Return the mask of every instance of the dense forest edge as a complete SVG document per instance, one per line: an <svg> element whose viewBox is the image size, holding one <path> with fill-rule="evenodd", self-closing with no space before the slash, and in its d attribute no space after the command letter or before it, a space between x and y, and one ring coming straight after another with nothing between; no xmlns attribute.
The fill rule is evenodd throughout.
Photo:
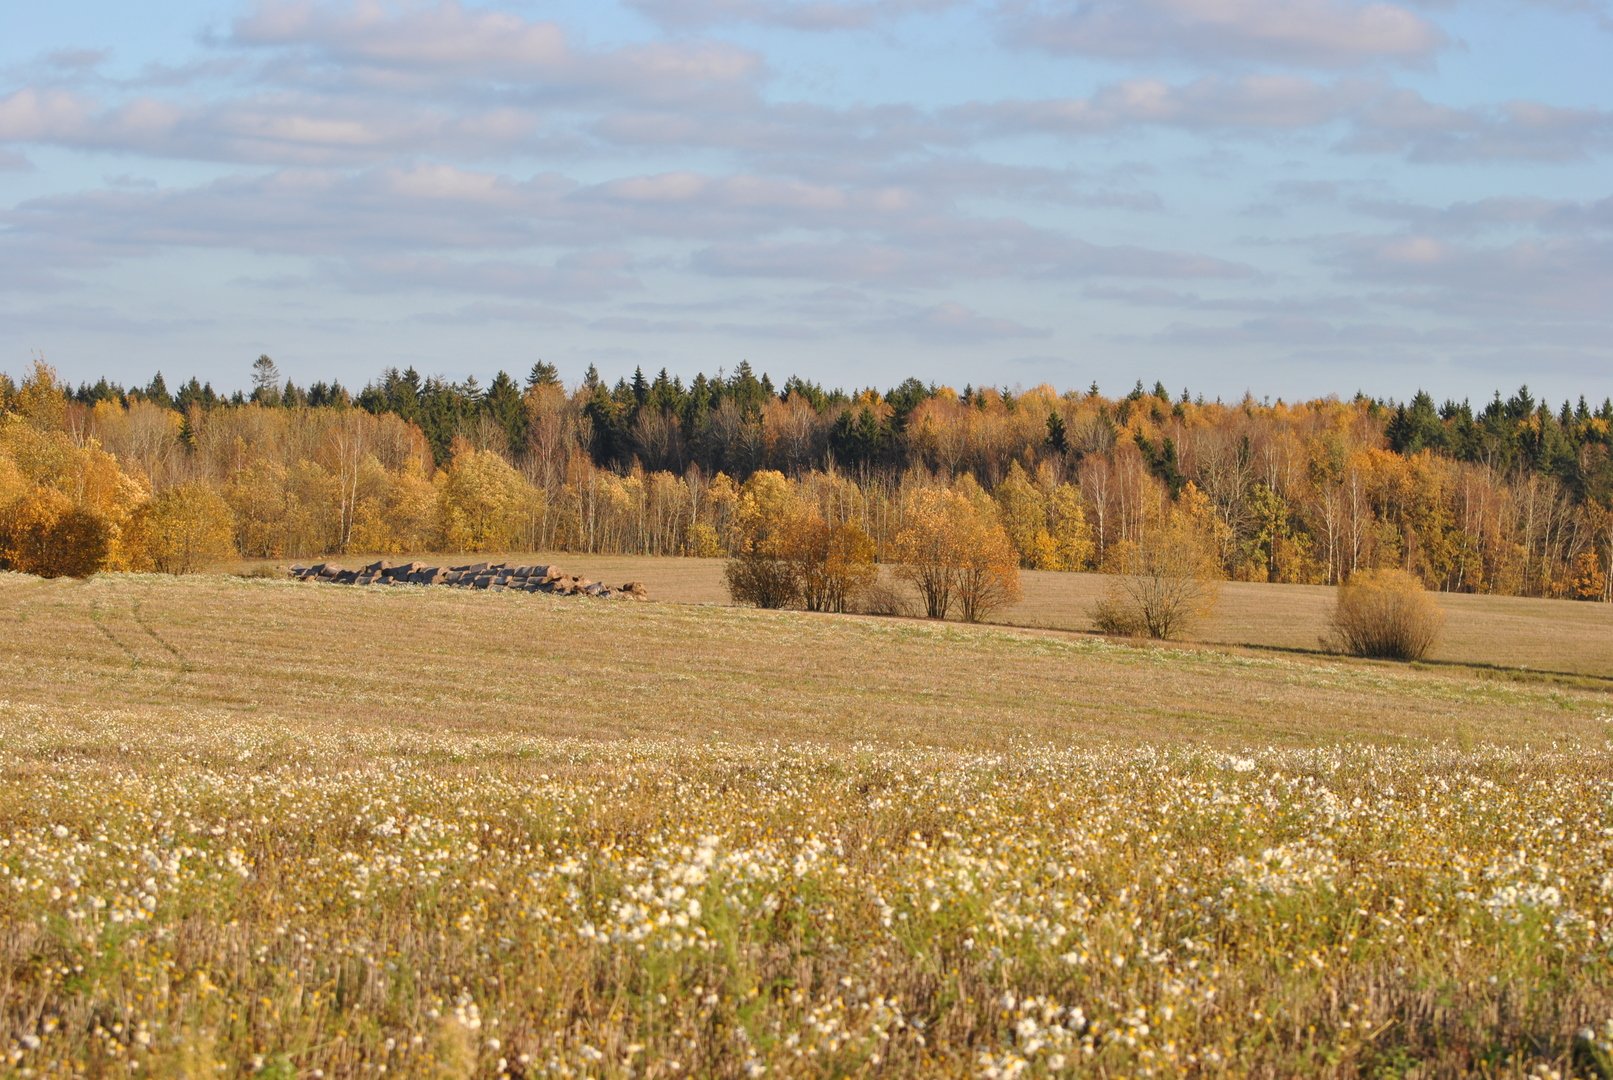
<svg viewBox="0 0 1613 1080"><path fill-rule="evenodd" d="M971 536L1024 568L1125 572L1150 545L1191 545L1221 578L1334 585L1362 569L1401 568L1440 590L1613 602L1613 401L1546 404L1523 389L1474 409L1468 402L1345 400L1210 402L1157 385L1110 398L1098 391L941 386L910 379L887 391L842 392L793 376L780 386L743 362L730 374L602 380L593 367L572 387L541 361L520 382L502 370L485 387L390 369L354 395L335 382L296 386L264 355L252 366L252 390L222 395L194 377L171 391L161 374L139 389L107 382L67 387L42 360L19 380L0 374L0 568L75 577L105 569L192 570L226 557L283 559L352 553L536 551L742 557L789 533L882 562L911 562L916 517L966 517Z"/></svg>

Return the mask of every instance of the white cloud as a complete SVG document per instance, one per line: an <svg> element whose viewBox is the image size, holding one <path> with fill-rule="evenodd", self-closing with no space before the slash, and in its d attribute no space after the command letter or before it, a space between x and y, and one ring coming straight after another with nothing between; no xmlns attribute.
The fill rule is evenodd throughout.
<svg viewBox="0 0 1613 1080"><path fill-rule="evenodd" d="M747 23L774 26L803 31L824 32L862 29L916 14L936 12L958 6L964 0L628 0L629 5L662 26L675 29L694 29L727 24Z"/></svg>
<svg viewBox="0 0 1613 1080"><path fill-rule="evenodd" d="M1606 323L1608 296L1613 295L1613 237L1580 235L1534 236L1496 243L1459 243L1423 234L1345 237L1335 256L1336 263L1355 281L1382 289L1380 302L1475 320L1480 325L1549 319Z"/></svg>
<svg viewBox="0 0 1613 1080"><path fill-rule="evenodd" d="M1120 130L1135 125L1165 126L1208 132L1242 131L1257 134L1319 127L1342 120L1383 92L1380 84L1357 81L1324 83L1302 76L1282 74L1256 74L1240 76L1206 76L1178 85L1155 79L1132 79L1106 85L1089 98L997 102L961 107L952 114L961 121L974 123L986 131L1000 134L1033 131L1070 136Z"/></svg>
<svg viewBox="0 0 1613 1080"><path fill-rule="evenodd" d="M1037 133L1072 139L1154 125L1212 136L1261 137L1334 128L1339 132L1339 148L1348 152L1397 156L1422 164L1520 160L1554 162L1585 160L1613 149L1613 111L1592 107L1567 108L1534 101L1514 101L1492 106L1455 107L1430 101L1420 94L1378 80L1348 79L1326 82L1299 75L1255 74L1235 76L1208 75L1178 85L1155 79L1134 79L1108 84L1087 98L990 102L957 107L946 114L983 137Z"/></svg>
<svg viewBox="0 0 1613 1080"><path fill-rule="evenodd" d="M862 333L887 334L914 338L933 344L968 344L986 342L1044 338L1052 335L1047 328L1030 326L1014 320L984 315L961 303L948 301L925 307L904 306L898 311L860 324L856 330Z"/></svg>
<svg viewBox="0 0 1613 1080"><path fill-rule="evenodd" d="M1592 107L1566 108L1533 101L1510 101L1500 105L1459 108L1431 103L1412 90L1391 90L1383 94L1358 116L1354 132L1342 143L1344 149L1361 152L1397 154L1419 163L1526 160L1559 162L1585 160L1613 149L1613 111Z"/></svg>
<svg viewBox="0 0 1613 1080"><path fill-rule="evenodd" d="M1007 3L1006 34L1013 44L1056 52L1119 58L1172 57L1219 65L1234 61L1337 68L1377 63L1423 63L1447 44L1447 36L1436 26L1403 6L1379 2L1362 4L1343 0L1093 0L1077 4L1023 0Z"/></svg>
<svg viewBox="0 0 1613 1080"><path fill-rule="evenodd" d="M558 23L529 20L513 13L467 7L456 0L386 4L376 0L327 3L262 0L252 14L235 20L227 44L273 50L285 61L333 65L348 79L398 86L450 83L459 86L501 84L548 96L606 93L654 101L683 100L746 89L761 72L761 58L751 51L718 42L657 42L602 51L578 49Z"/></svg>

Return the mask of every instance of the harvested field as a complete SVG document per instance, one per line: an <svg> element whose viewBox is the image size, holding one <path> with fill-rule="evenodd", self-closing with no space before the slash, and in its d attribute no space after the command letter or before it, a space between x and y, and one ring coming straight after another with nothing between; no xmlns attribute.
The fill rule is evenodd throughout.
<svg viewBox="0 0 1613 1080"><path fill-rule="evenodd" d="M1582 687L1447 668L1139 647L1056 633L668 604L598 604L520 592L317 588L286 581L112 575L82 582L0 578L0 977L0 1068L20 1075L527 1076L1499 1075L1607 1075L1613 1038L1613 695Z"/></svg>
<svg viewBox="0 0 1613 1080"><path fill-rule="evenodd" d="M1444 632L1429 661L1613 678L1613 605L1497 596L1443 594L1436 597L1448 616ZM1291 651L1318 652L1335 594L1329 587L1226 582L1216 612L1186 636L1189 642ZM517 561L558 561L572 571L597 580L642 580L654 599L685 603L728 604L722 577L723 560L633 556L593 556L568 553L545 555L504 554L489 557ZM1088 609L1102 594L1109 579L1101 575L1023 571L1024 600L995 614L992 623L1091 632Z"/></svg>
<svg viewBox="0 0 1613 1080"><path fill-rule="evenodd" d="M1527 683L1387 664L1113 644L1097 638L913 620L823 616L673 604L583 604L540 594L492 594L449 589L340 589L285 581L109 574L83 582L0 575L0 665L14 677L6 696L16 701L185 711L200 704L295 720L380 721L485 730L539 730L548 736L749 738L996 748L1004 738L1058 739L1119 738L1221 745L1446 739L1511 742L1598 735L1586 718L1609 698L1550 683Z"/></svg>

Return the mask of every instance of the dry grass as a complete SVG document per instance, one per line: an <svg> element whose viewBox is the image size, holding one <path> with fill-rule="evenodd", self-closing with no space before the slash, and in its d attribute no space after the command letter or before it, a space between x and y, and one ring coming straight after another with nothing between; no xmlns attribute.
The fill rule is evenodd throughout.
<svg viewBox="0 0 1613 1080"><path fill-rule="evenodd" d="M0 580L0 1075L323 1076L1028 1075L1302 1075L1604 1075L1613 1046L1613 708L1606 693L1453 669L1116 645L1087 636L890 620L423 589L353 589L265 580L112 576L77 582L0 576Z"/></svg>
<svg viewBox="0 0 1613 1080"><path fill-rule="evenodd" d="M1556 600L1458 594L1434 594L1447 619L1440 640L1427 656L1432 662L1613 678L1613 605ZM1218 602L1210 616L1196 622L1184 640L1191 643L1306 652L1320 652L1337 596L1334 587L1222 582ZM509 553L476 558L556 562L570 571L616 585L631 579L645 581L655 599L683 603L726 605L729 601L722 577L724 560L660 557ZM991 616L990 622L1002 625L1092 633L1091 610L1114 579L1106 575L1022 571L1023 599ZM235 564L230 569L246 573L270 564L259 561ZM417 556L459 562L468 556ZM366 557L347 558L343 565L361 565Z"/></svg>
<svg viewBox="0 0 1613 1080"><path fill-rule="evenodd" d="M1396 665L1117 645L1095 638L911 620L820 616L662 603L639 604L439 589L368 589L262 580L109 575L81 582L0 576L0 664L13 678L7 696L16 701L142 707L155 714L218 707L283 721L388 722L586 738L685 737L995 748L1007 737L1047 740L1110 738L1220 745L1451 739L1497 742L1586 737L1607 697L1573 688L1473 678L1468 672L1407 669Z"/></svg>

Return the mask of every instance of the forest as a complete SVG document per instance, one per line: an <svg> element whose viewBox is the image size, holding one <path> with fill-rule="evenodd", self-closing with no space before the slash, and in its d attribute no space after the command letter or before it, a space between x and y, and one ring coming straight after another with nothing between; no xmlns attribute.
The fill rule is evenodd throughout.
<svg viewBox="0 0 1613 1080"><path fill-rule="evenodd" d="M172 391L160 373L147 386L66 385L40 360L19 380L0 375L0 566L42 574L86 574L102 569L192 570L217 559L447 551L566 551L715 557L742 554L785 517L868 551L879 562L898 561L905 526L944 488L1028 569L1123 571L1141 545L1189 536L1227 579L1333 585L1363 568L1404 568L1433 589L1613 602L1613 401L1547 404L1523 389L1483 404L1371 398L1220 402L1138 384L1128 393L939 386L911 378L888 390L834 391L795 376L778 385L746 364L686 382L663 371L606 384L591 366L574 386L541 361L520 381L501 370L484 386L390 369L355 394L337 384L295 385L264 355L251 367L252 390L223 395L193 377Z"/></svg>

